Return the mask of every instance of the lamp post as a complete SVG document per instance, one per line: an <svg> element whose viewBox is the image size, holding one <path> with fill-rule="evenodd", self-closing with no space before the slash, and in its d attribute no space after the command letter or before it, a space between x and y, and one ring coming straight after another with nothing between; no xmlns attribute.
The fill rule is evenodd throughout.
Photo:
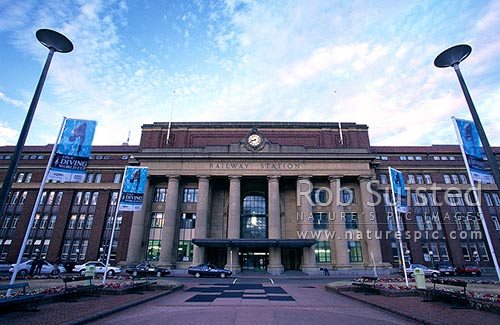
<svg viewBox="0 0 500 325"><path fill-rule="evenodd" d="M483 128L469 92L466 85L458 64L469 56L472 50L471 46L464 44L460 45L456 45L444 51L437 56L434 61L434 65L439 68L453 67L455 71L466 100L480 139L494 179L497 187L497 191L500 190L500 170L494 154L490 146L485 132ZM484 231L490 250L497 275L500 281L500 269L494 248L492 244L487 225L481 211L480 198L478 198L475 189L474 194L478 203L478 208L481 214L480 218L483 226ZM474 183L471 178L472 185L474 188Z"/></svg>
<svg viewBox="0 0 500 325"><path fill-rule="evenodd" d="M477 267L479 268L479 262L480 260L479 255L477 251L474 251L473 253L473 257Z"/></svg>
<svg viewBox="0 0 500 325"><path fill-rule="evenodd" d="M99 250L100 254L99 261L101 261L101 263L104 259L104 247L100 247Z"/></svg>
<svg viewBox="0 0 500 325"><path fill-rule="evenodd" d="M49 52L37 86L29 108L13 155L2 185L0 192L0 215L3 213L8 195L11 189L15 174L21 155L37 105L50 65L54 52L67 53L71 52L73 49L73 45L69 39L63 35L55 31L47 29L41 29L36 32L36 36L40 43L48 48Z"/></svg>
<svg viewBox="0 0 500 325"><path fill-rule="evenodd" d="M409 249L408 248L405 252L405 255L407 259L408 264L408 268L411 264L411 257L410 253L411 253Z"/></svg>
<svg viewBox="0 0 500 325"><path fill-rule="evenodd" d="M432 269L436 268L435 267L434 262L434 255L433 251L429 251L430 260L431 260Z"/></svg>

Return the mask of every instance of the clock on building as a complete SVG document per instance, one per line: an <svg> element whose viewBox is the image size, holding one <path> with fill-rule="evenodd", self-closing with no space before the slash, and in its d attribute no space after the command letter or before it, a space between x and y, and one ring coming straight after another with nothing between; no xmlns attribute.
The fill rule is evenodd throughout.
<svg viewBox="0 0 500 325"><path fill-rule="evenodd" d="M247 141L249 145L255 148L261 145L263 140L261 136L259 134L253 133L248 136Z"/></svg>

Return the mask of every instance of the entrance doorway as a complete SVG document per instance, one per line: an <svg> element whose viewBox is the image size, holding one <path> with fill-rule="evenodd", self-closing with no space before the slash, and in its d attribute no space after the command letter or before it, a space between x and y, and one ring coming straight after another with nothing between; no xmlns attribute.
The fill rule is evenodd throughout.
<svg viewBox="0 0 500 325"><path fill-rule="evenodd" d="M281 257L282 255L282 263L284 267L284 270L300 270L301 261L302 255L302 248L284 248L283 247Z"/></svg>
<svg viewBox="0 0 500 325"><path fill-rule="evenodd" d="M243 272L246 270L251 271L267 271L267 266L269 262L269 253L268 249L246 249L240 248L239 261Z"/></svg>

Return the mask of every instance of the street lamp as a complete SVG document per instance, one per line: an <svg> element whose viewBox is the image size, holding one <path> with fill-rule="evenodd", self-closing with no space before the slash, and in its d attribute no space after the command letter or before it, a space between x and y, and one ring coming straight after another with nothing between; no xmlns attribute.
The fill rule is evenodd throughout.
<svg viewBox="0 0 500 325"><path fill-rule="evenodd" d="M99 260L102 262L104 259L104 247L100 247L99 249L100 255Z"/></svg>
<svg viewBox="0 0 500 325"><path fill-rule="evenodd" d="M477 251L474 251L473 253L473 257L477 267L479 268L479 262L480 260L479 255Z"/></svg>
<svg viewBox="0 0 500 325"><path fill-rule="evenodd" d="M429 255L431 260L432 269L436 268L435 267L434 262L434 255L433 251L429 251Z"/></svg>
<svg viewBox="0 0 500 325"><path fill-rule="evenodd" d="M469 56L472 50L471 46L464 44L460 45L456 45L444 51L437 56L434 61L434 65L439 68L453 67L456 73L467 103L475 125L491 170L495 183L497 187L497 191L500 190L500 170L494 154L490 146L486 135L462 75L458 64ZM500 269L494 248L492 244L487 225L481 211L480 200L477 196L476 190L474 193L481 214L481 220L486 238L488 243L497 275L500 281ZM473 188L475 183L471 180Z"/></svg>
<svg viewBox="0 0 500 325"><path fill-rule="evenodd" d="M67 53L71 52L73 49L73 45L69 39L63 35L55 31L47 29L41 29L36 32L36 36L40 43L48 48L49 52L31 103L27 114L14 152L0 192L0 215L3 213L7 198L13 184L14 177L29 130L36 108L51 62L54 52Z"/></svg>
<svg viewBox="0 0 500 325"><path fill-rule="evenodd" d="M410 253L411 253L409 249L408 248L405 252L405 255L407 259L408 265L409 267L411 264L411 257Z"/></svg>

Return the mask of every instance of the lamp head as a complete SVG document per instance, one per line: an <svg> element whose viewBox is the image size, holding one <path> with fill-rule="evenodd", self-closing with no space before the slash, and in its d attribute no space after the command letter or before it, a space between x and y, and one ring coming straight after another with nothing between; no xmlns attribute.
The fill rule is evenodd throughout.
<svg viewBox="0 0 500 325"><path fill-rule="evenodd" d="M437 56L434 61L434 66L441 68L449 67L458 64L468 57L472 50L471 46L464 44L456 45L444 51Z"/></svg>
<svg viewBox="0 0 500 325"><path fill-rule="evenodd" d="M37 39L45 46L57 52L66 53L70 52L74 49L72 42L65 36L55 31L48 29L41 29L36 32Z"/></svg>

